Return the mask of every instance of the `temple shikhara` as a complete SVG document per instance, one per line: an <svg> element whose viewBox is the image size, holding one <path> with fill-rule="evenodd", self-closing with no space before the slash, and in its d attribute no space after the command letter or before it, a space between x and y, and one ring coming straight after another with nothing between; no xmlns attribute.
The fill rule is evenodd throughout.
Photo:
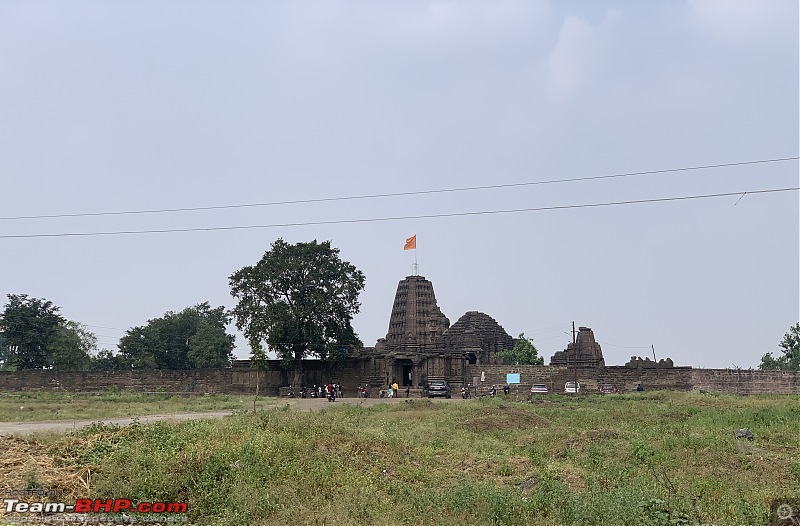
<svg viewBox="0 0 800 526"><path fill-rule="evenodd" d="M411 275L399 282L393 305L386 337L378 340L374 347L366 347L353 354L351 358L359 362L358 368L361 382L374 386L387 385L393 378L402 386L414 391L423 390L430 380L446 380L454 389L471 381L467 376L466 365L490 365L496 363L495 352L514 347L514 340L492 317L477 311L467 312L452 325L437 304L432 283L423 276Z"/></svg>

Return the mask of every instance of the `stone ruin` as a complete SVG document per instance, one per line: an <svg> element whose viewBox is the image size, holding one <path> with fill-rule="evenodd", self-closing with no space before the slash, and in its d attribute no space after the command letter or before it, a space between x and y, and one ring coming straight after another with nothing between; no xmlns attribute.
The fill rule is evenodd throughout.
<svg viewBox="0 0 800 526"><path fill-rule="evenodd" d="M600 344L596 340L591 328L585 327L579 327L575 343L569 343L567 347L564 351L558 351L550 358L550 365L556 366L585 367L603 367L605 364Z"/></svg>
<svg viewBox="0 0 800 526"><path fill-rule="evenodd" d="M652 369L657 369L674 368L674 363L670 358L662 359L657 362L647 357L643 359L640 357L632 356L630 360L624 366L629 368Z"/></svg>

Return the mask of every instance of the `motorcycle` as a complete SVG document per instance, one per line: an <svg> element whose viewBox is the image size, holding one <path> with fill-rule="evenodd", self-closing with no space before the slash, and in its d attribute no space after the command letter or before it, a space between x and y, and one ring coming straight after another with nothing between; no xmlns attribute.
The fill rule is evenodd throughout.
<svg viewBox="0 0 800 526"><path fill-rule="evenodd" d="M489 389L489 396L493 398L496 394L496 388L494 385L490 388Z"/></svg>
<svg viewBox="0 0 800 526"><path fill-rule="evenodd" d="M469 387L462 387L461 389L462 399L470 399L471 397L471 393Z"/></svg>

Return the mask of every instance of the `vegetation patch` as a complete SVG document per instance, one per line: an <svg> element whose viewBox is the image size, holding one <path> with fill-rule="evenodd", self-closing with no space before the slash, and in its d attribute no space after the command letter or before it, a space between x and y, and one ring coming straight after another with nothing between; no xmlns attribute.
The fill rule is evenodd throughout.
<svg viewBox="0 0 800 526"><path fill-rule="evenodd" d="M478 432L513 430L521 430L546 427L549 423L547 420L522 407L500 405L496 407L482 409L473 416L465 420L463 424L466 428Z"/></svg>
<svg viewBox="0 0 800 526"><path fill-rule="evenodd" d="M33 483L52 488L70 488L70 498L127 498L137 501L188 502L190 523L207 525L362 524L438 525L707 524L767 524L769 500L782 496L799 478L800 441L795 412L800 396L729 396L722 408L693 403L709 397L698 393L663 393L658 397L603 398L591 396L565 399L531 410L530 404L489 399L437 404L384 404L371 407L333 405L316 412L299 412L284 407L212 420L113 426L97 424L65 436L40 436L38 440L2 439L11 460L4 459L2 477L10 489ZM746 443L761 450L752 454L737 453L732 430L747 427L755 437Z"/></svg>

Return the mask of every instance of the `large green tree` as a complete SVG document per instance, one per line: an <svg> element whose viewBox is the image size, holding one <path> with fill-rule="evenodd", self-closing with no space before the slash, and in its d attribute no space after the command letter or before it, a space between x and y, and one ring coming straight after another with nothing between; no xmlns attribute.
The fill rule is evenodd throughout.
<svg viewBox="0 0 800 526"><path fill-rule="evenodd" d="M514 346L510 349L497 352L496 357L500 363L510 365L543 365L544 361L543 357L538 356L538 351L533 343L532 339L525 337L524 333L520 333L519 337L515 341Z"/></svg>
<svg viewBox="0 0 800 526"><path fill-rule="evenodd" d="M55 330L48 341L48 365L54 369L62 370L81 371L90 369L92 364L92 355L96 350L98 337L85 326L75 321L68 321Z"/></svg>
<svg viewBox="0 0 800 526"><path fill-rule="evenodd" d="M65 325L65 319L58 313L60 309L51 302L47 300L29 297L25 294L7 294L8 302L0 316L0 331L4 338L6 346L5 360L8 367L18 369L38 369L45 368L50 365L48 357L48 344L51 338L59 329Z"/></svg>
<svg viewBox="0 0 800 526"><path fill-rule="evenodd" d="M225 367L230 366L235 337L226 333L225 326L230 320L223 306L211 308L208 301L177 313L168 312L162 317L149 320L145 326L133 327L121 338L119 346L120 354L128 365L133 368L182 369Z"/></svg>
<svg viewBox="0 0 800 526"><path fill-rule="evenodd" d="M229 277L231 290L238 303L232 311L238 327L258 349L264 343L267 348L277 353L287 367L294 367L294 385L302 384L303 358L315 357L331 362L339 360L351 349L360 347L361 343L351 324L352 318L360 309L358 297L365 284L365 276L355 266L339 258L339 249L333 248L329 241L290 244L278 238L255 266L244 267Z"/></svg>
<svg viewBox="0 0 800 526"><path fill-rule="evenodd" d="M800 371L800 321L785 334L783 339L779 345L782 356L774 357L772 351L763 355L759 369L764 370L783 370Z"/></svg>

